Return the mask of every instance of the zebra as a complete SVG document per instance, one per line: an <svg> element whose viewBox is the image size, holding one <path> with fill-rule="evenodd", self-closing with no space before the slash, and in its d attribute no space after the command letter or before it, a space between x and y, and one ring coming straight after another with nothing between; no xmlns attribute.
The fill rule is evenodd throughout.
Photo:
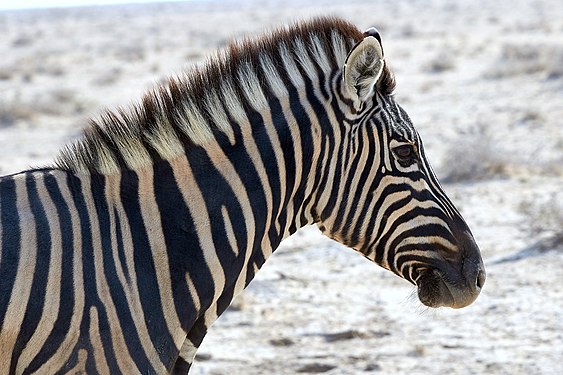
<svg viewBox="0 0 563 375"><path fill-rule="evenodd" d="M394 98L395 78L385 59L379 33L374 27L362 32L348 21L335 17L320 17L282 27L265 35L235 42L206 63L169 80L146 93L142 100L126 109L109 110L92 120L82 137L63 149L53 164L0 178L0 373L187 373L207 330L251 280L282 240L305 225L316 224L325 235L347 246L416 286L420 301L426 306L461 308L475 301L486 279L480 252L466 223L445 194L426 159L422 143L410 119Z"/></svg>

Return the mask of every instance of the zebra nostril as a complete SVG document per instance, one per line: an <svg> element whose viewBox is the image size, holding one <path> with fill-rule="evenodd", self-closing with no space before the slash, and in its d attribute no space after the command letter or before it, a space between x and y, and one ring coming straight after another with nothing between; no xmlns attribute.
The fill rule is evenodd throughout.
<svg viewBox="0 0 563 375"><path fill-rule="evenodd" d="M485 282L486 277L485 273L481 270L479 270L476 281L476 286L480 289L482 288Z"/></svg>

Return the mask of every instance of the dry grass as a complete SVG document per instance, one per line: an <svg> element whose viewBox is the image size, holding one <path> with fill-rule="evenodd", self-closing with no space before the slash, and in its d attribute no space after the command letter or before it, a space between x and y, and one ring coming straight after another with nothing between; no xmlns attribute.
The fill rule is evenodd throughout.
<svg viewBox="0 0 563 375"><path fill-rule="evenodd" d="M442 73L456 69L456 59L452 53L441 52L429 61L422 67L425 72L437 74Z"/></svg>
<svg viewBox="0 0 563 375"><path fill-rule="evenodd" d="M503 152L498 143L494 141L487 127L483 124L479 124L465 134L460 134L459 138L451 142L449 148L443 161L442 174L446 177L442 180L447 183L480 180L505 175L507 170L508 162L504 156Z"/></svg>
<svg viewBox="0 0 563 375"><path fill-rule="evenodd" d="M563 248L563 192L555 193L542 201L536 200L532 201L528 200L521 203L519 207L519 211L524 217L524 230L534 237L539 239L539 246L544 250L558 248Z"/></svg>
<svg viewBox="0 0 563 375"><path fill-rule="evenodd" d="M0 103L0 129L12 126L16 124L21 121L28 121L32 119L34 115L35 111L33 107L27 104L16 101L11 101L4 103Z"/></svg>
<svg viewBox="0 0 563 375"><path fill-rule="evenodd" d="M113 67L100 73L96 77L91 80L91 83L97 86L111 86L117 83L120 79L123 73L122 68L118 67Z"/></svg>
<svg viewBox="0 0 563 375"><path fill-rule="evenodd" d="M27 48L34 44L35 40L34 36L21 34L17 36L12 40L12 46L15 48Z"/></svg>
<svg viewBox="0 0 563 375"><path fill-rule="evenodd" d="M0 102L0 128L10 127L22 122L28 122L32 120L37 116L44 115L48 116L65 118L71 116L80 116L87 112L95 109L95 103L83 100L78 96L74 90L62 87L27 97L18 96L13 99Z"/></svg>
<svg viewBox="0 0 563 375"><path fill-rule="evenodd" d="M540 44L536 44L526 43L522 44L512 43L504 43L499 57L495 63L485 74L486 78L500 79L524 75L538 74L547 79L555 79L563 77L563 45L559 44L550 44L546 43Z"/></svg>
<svg viewBox="0 0 563 375"><path fill-rule="evenodd" d="M130 44L128 45L124 45L119 48L115 53L116 58L122 61L129 62L135 62L144 61L146 57L146 50L142 45L138 44Z"/></svg>
<svg viewBox="0 0 563 375"><path fill-rule="evenodd" d="M13 68L11 67L0 67L0 81L7 81L13 79L15 76L15 72Z"/></svg>
<svg viewBox="0 0 563 375"><path fill-rule="evenodd" d="M61 77L65 75L65 69L61 62L48 62L46 63L37 64L35 68L35 73L43 75L46 75L54 77Z"/></svg>

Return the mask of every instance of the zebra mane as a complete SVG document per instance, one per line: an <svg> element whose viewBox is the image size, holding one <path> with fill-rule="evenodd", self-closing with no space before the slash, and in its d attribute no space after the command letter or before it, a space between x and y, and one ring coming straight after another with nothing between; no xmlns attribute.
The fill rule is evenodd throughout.
<svg viewBox="0 0 563 375"><path fill-rule="evenodd" d="M214 132L222 132L232 137L231 122L248 123L247 114L249 110L262 111L268 106L268 96L281 97L288 94L286 89L288 82L298 88L304 85L304 76L317 80L319 68L326 74L343 66L348 51L352 45L363 38L363 34L353 25L339 18L323 17L277 30L265 36L231 43L225 51L220 52L204 64L173 78L147 92L139 103L113 111L107 110L96 119L92 119L82 138L67 146L61 151L55 162L55 167L72 172L110 175L123 169L138 170L160 160L169 160L185 152L186 147L201 146L213 137ZM392 74L385 68L387 77L380 81L389 85ZM283 66L288 75L280 75L277 66Z"/></svg>

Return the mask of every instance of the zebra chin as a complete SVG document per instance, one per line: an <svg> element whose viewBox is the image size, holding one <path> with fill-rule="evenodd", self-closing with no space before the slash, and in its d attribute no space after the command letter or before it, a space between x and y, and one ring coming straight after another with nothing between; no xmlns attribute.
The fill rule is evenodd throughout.
<svg viewBox="0 0 563 375"><path fill-rule="evenodd" d="M477 280L475 283L466 281L464 277L456 277L452 279L450 275L446 275L436 269L425 271L417 281L418 295L420 302L431 308L448 307L456 309L465 307L474 302L480 293L482 284L484 281L484 272L478 270Z"/></svg>

